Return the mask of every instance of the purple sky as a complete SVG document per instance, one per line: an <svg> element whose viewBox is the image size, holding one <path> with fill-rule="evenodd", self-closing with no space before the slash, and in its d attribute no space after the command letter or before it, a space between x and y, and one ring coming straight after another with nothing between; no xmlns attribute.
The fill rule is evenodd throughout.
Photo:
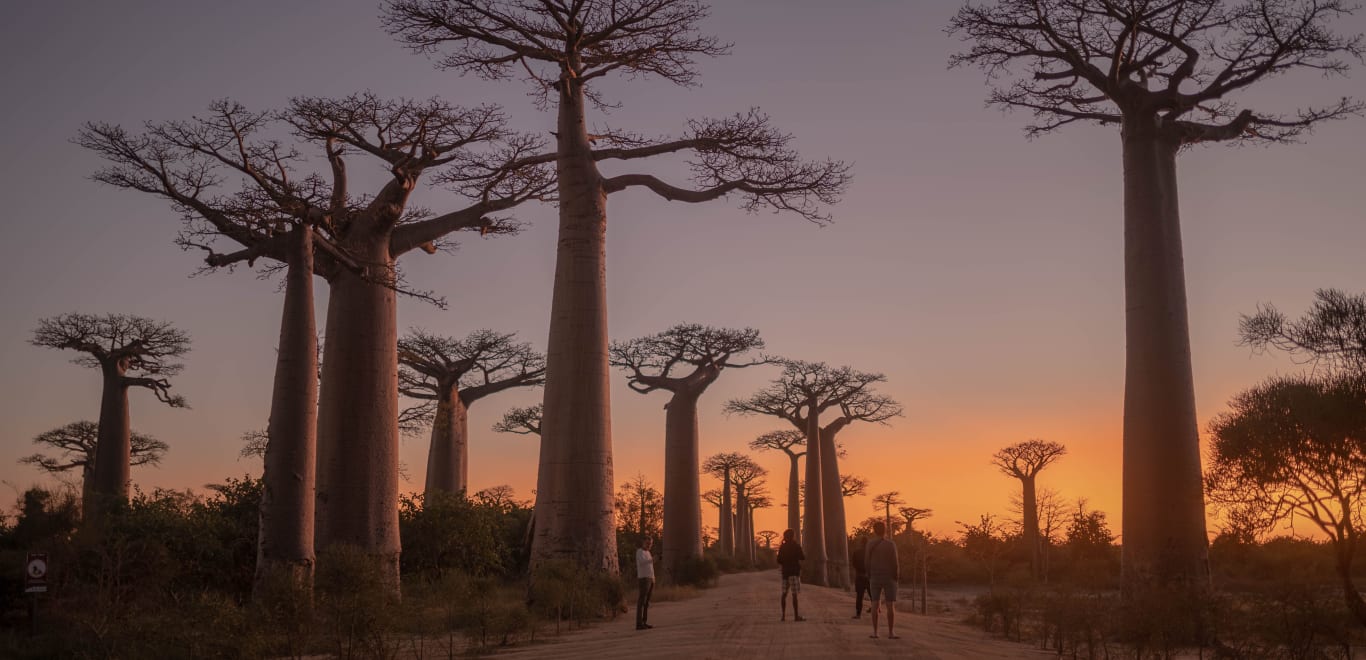
<svg viewBox="0 0 1366 660"><path fill-rule="evenodd" d="M649 134L677 132L688 117L725 115L760 105L807 156L852 161L856 180L826 229L784 215L747 215L732 202L669 204L640 191L613 196L609 211L609 290L612 336L627 339L685 321L760 328L773 353L887 373L886 388L908 411L890 427L853 427L841 435L851 454L841 467L936 513L927 527L946 532L983 512L1002 514L1016 486L987 463L997 448L1034 436L1064 442L1071 452L1040 483L1109 512L1118 532L1123 320L1119 138L1115 129L1080 126L1030 142L1021 133L1028 117L983 107L987 87L979 71L945 69L959 43L942 32L958 1L723 0L715 3L705 29L736 45L731 56L699 63L701 88L681 89L656 80L611 81L604 90L624 107L599 121ZM173 321L193 335L194 349L175 385L193 409L168 410L146 393L133 392L132 426L172 445L162 467L133 472L141 486L197 487L260 468L236 458L242 432L265 426L280 302L275 285L243 271L190 278L201 257L172 246L178 218L162 201L90 182L101 162L69 142L84 120L123 123L186 118L225 96L255 109L277 108L296 95L442 96L458 104L501 103L520 130L549 131L555 118L534 109L523 85L461 78L400 47L379 28L374 0L243 2L17 3L0 27L5 96L0 134L0 188L7 239L0 243L0 421L0 479L18 490L41 480L33 468L16 464L39 432L98 413L98 376L66 362L72 356L26 344L37 319L69 311L131 313ZM1267 301L1297 315L1320 286L1366 291L1366 119L1326 124L1299 146L1191 149L1179 163L1198 410L1202 425L1237 391L1270 374L1299 369L1283 356L1255 356L1235 342L1238 316ZM449 310L402 301L399 324L460 336L481 327L514 332L544 348L554 253L554 209L528 206L515 212L529 227L521 236L466 240L458 254L404 258L410 283L446 295ZM534 403L540 391L521 391L482 401L472 408L472 488L508 483L527 498L535 476L534 440L486 430L509 406ZM661 482L664 394L638 396L620 378L612 391L617 482L639 473ZM726 374L702 400L703 455L736 449L777 422L720 415L723 402L761 388L777 370L749 369ZM1274 112L1366 93L1366 67L1348 79L1324 80L1308 73L1275 80L1242 100ZM427 438L406 438L401 453L411 475L421 480ZM767 455L773 493L783 500L785 457ZM415 202L439 210L459 201L441 190L424 190ZM867 497L848 503L851 524L873 513ZM1339 25L1342 32L1366 31L1366 14ZM760 513L759 529L781 524L777 509Z"/></svg>

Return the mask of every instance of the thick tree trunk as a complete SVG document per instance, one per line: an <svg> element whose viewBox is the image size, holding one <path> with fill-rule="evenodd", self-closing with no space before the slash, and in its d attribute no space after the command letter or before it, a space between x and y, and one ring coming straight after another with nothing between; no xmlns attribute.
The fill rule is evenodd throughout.
<svg viewBox="0 0 1366 660"><path fill-rule="evenodd" d="M801 538L800 486L799 473L799 456L789 454L790 462L788 505L788 528L792 529L797 538Z"/></svg>
<svg viewBox="0 0 1366 660"><path fill-rule="evenodd" d="M804 509L805 517L802 532L802 543L806 561L803 576L806 582L821 586L827 585L827 560L823 519L822 477L821 468L824 458L818 415L815 405L809 405L809 416L807 422L807 446Z"/></svg>
<svg viewBox="0 0 1366 660"><path fill-rule="evenodd" d="M555 559L572 561L587 570L618 573L613 500L613 474L610 417L605 243L606 221L606 194L587 139L582 83L576 79L561 80L558 111L557 164L559 207L559 233L546 365L542 435L532 564Z"/></svg>
<svg viewBox="0 0 1366 660"><path fill-rule="evenodd" d="M1359 624L1366 625L1366 600L1363 600L1361 593L1355 586L1352 574L1352 559L1351 552L1339 549L1336 564L1344 594L1346 604L1349 611Z"/></svg>
<svg viewBox="0 0 1366 660"><path fill-rule="evenodd" d="M1148 585L1208 587L1209 573L1201 471L1188 325L1175 163L1178 141L1159 134L1153 117L1126 119L1123 132L1126 320L1126 364L1123 453L1123 573L1126 592Z"/></svg>
<svg viewBox="0 0 1366 660"><path fill-rule="evenodd" d="M747 507L746 518L747 516L748 541L747 546L749 558L751 565L757 564L757 548L758 550L754 521L754 509L751 507Z"/></svg>
<svg viewBox="0 0 1366 660"><path fill-rule="evenodd" d="M745 540L747 532L745 528L746 522L744 512L747 506L747 498L743 487L737 485L734 514L735 528L732 551L738 563L742 566L748 566L748 556L745 550Z"/></svg>
<svg viewBox="0 0 1366 660"><path fill-rule="evenodd" d="M1033 578L1038 579L1041 575L1041 550L1037 511L1036 480L1032 475L1021 479L1022 483L1023 540L1029 552L1031 571Z"/></svg>
<svg viewBox="0 0 1366 660"><path fill-rule="evenodd" d="M729 477L730 473L728 469L723 472L722 482L723 481L718 540L723 555L729 557L733 556L734 544L734 523L731 493L731 482Z"/></svg>
<svg viewBox="0 0 1366 660"><path fill-rule="evenodd" d="M665 455L662 556L665 580L675 583L685 562L702 556L701 531L700 468L696 394L683 392L674 394L666 410Z"/></svg>
<svg viewBox="0 0 1366 660"><path fill-rule="evenodd" d="M439 399L432 429L425 485L425 496L430 497L436 493L467 493L468 485L468 411L456 387L450 387Z"/></svg>
<svg viewBox="0 0 1366 660"><path fill-rule="evenodd" d="M820 434L822 495L824 507L825 550L828 558L827 585L832 587L847 588L853 583L850 577L847 532L843 493L840 478L834 432L825 431Z"/></svg>
<svg viewBox="0 0 1366 660"><path fill-rule="evenodd" d="M131 444L127 386L124 381L124 371L119 365L105 364L102 368L103 386L94 465L92 496L93 511L87 513L87 521L97 521L102 517L105 510L118 507L127 502L131 478L130 458Z"/></svg>
<svg viewBox="0 0 1366 660"><path fill-rule="evenodd" d="M367 279L344 269L332 280L327 317L318 427L317 546L320 551L332 545L352 545L373 556L398 594L400 542L398 524L397 328L395 290L375 281L387 275L373 271L394 268L386 240L361 239L347 246L372 273Z"/></svg>
<svg viewBox="0 0 1366 660"><path fill-rule="evenodd" d="M258 555L253 593L259 598L272 580L283 578L306 590L311 589L314 560L314 524L318 388L317 337L314 313L312 228L303 227L293 230L295 243L289 257L268 429L268 441L264 459L263 490L260 506Z"/></svg>

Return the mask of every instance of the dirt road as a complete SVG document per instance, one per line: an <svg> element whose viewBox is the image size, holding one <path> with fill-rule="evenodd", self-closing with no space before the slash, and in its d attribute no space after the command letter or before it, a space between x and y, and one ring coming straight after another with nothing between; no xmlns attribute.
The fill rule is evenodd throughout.
<svg viewBox="0 0 1366 660"><path fill-rule="evenodd" d="M885 628L880 639L870 639L871 625L868 615L853 620L853 595L842 591L804 585L801 598L803 621L779 621L779 579L776 571L723 575L719 586L689 600L654 604L650 609L651 630L634 630L634 609L619 619L563 635L548 642L512 649L496 654L500 659L567 658L655 660L661 658L733 660L883 658L948 659L1040 658L1057 656L1027 646L998 640L958 622L961 615L925 616L897 612L897 640L886 639Z"/></svg>

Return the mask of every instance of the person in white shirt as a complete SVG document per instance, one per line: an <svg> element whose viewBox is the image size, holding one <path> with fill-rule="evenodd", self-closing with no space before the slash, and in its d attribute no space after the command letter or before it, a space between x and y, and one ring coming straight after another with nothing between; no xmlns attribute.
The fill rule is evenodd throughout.
<svg viewBox="0 0 1366 660"><path fill-rule="evenodd" d="M648 629L654 627L647 622L649 602L651 597L655 580L654 561L650 551L653 541L648 535L636 552L636 562L639 592L636 610L636 630Z"/></svg>

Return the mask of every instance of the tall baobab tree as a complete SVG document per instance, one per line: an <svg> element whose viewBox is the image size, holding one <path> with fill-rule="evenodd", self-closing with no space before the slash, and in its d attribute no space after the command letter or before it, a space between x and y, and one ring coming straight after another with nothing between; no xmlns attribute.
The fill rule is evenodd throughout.
<svg viewBox="0 0 1366 660"><path fill-rule="evenodd" d="M905 521L905 533L912 543L916 545L913 558L913 567L918 565L918 570L913 570L920 582L920 606L922 615L927 612L927 575L928 543L916 544L914 533L914 525L916 521L932 517L933 509L913 507L902 507L897 510Z"/></svg>
<svg viewBox="0 0 1366 660"><path fill-rule="evenodd" d="M268 434L274 447L267 452L259 578L273 565L305 578L311 573L316 500L319 544L348 543L362 547L387 565L397 586L397 379L395 293L401 289L395 260L416 248L431 253L443 248L445 237L459 229L505 234L515 227L486 216L543 194L551 185L549 172L537 166L508 167L504 164L540 147L540 141L508 133L496 107L460 108L441 101L388 101L363 93L338 100L300 98L280 113L252 112L231 101L214 102L205 118L147 125L140 135L108 124L88 124L76 140L113 164L95 177L108 184L163 197L188 221L180 245L207 250L210 268L264 259L286 265L285 302ZM408 210L408 201L421 176L438 171L440 181L474 201L463 209L437 215ZM318 392L316 325L313 318L312 273L330 282L325 363ZM377 159L390 172L369 195L355 195L347 167L352 153ZM277 129L292 131L294 139L326 156L327 174L298 172L303 153L273 136ZM217 194L220 185L235 180L242 185L236 194ZM239 249L221 254L214 245L223 238ZM330 495L324 485L329 480L346 485Z"/></svg>
<svg viewBox="0 0 1366 660"><path fill-rule="evenodd" d="M799 468L799 460L807 451L795 451L794 447L805 446L805 436L803 432L795 429L784 429L766 433L751 441L749 445L750 449L758 451L769 450L781 451L788 457L790 464L787 505L788 513L787 527L800 534L801 526L800 502L801 503Z"/></svg>
<svg viewBox="0 0 1366 660"><path fill-rule="evenodd" d="M149 390L161 402L173 408L183 408L187 405L183 396L171 393L170 378L182 371L183 365L175 360L190 351L190 340L187 334L169 323L136 316L110 314L101 316L78 313L70 313L40 320L30 341L34 346L76 351L80 355L71 361L79 366L101 370L102 392L91 487L87 505L93 505L85 514L86 519L98 525L106 509L126 502L130 485L132 434L130 424L128 390L135 387Z"/></svg>
<svg viewBox="0 0 1366 660"><path fill-rule="evenodd" d="M844 587L849 583L847 531L842 483L838 466L839 447L835 440L840 431L855 421L883 423L901 413L901 406L890 398L872 391L872 386L886 380L882 374L856 371L848 367L833 368L823 363L786 360L782 375L767 388L746 399L731 400L725 408L728 413L771 415L787 421L806 434L807 453L802 546L814 569L809 579L816 584ZM820 415L833 407L840 415L821 427Z"/></svg>
<svg viewBox="0 0 1366 660"><path fill-rule="evenodd" d="M500 421L494 424L492 428L495 432L527 435L532 434L539 436L541 431L541 418L542 404L537 404L533 406L513 408L506 412Z"/></svg>
<svg viewBox="0 0 1366 660"><path fill-rule="evenodd" d="M753 462L746 456L736 452L719 453L707 458L701 465L701 471L721 481L721 487L719 505L718 540L723 555L730 556L734 555L735 541L738 524L737 515L738 507L734 504L733 493L734 480L731 472Z"/></svg>
<svg viewBox="0 0 1366 660"><path fill-rule="evenodd" d="M468 486L468 408L476 401L505 390L543 384L544 358L527 343L515 341L515 333L500 333L485 329L476 331L462 340L413 330L398 340L399 378L399 393L424 403L401 414L404 418L430 420L431 437L424 492L427 497L439 493L466 493Z"/></svg>
<svg viewBox="0 0 1366 660"><path fill-rule="evenodd" d="M547 357L544 436L537 487L549 505L539 508L533 563L549 559L570 559L591 570L617 570L611 516L612 482L606 280L607 198L613 193L640 188L671 201L698 203L738 194L746 210L788 211L819 224L828 219L820 207L836 202L850 178L844 162L804 162L790 146L791 137L772 128L767 117L756 110L721 119L692 120L681 137L654 139L609 130L590 136L588 129L590 108L607 106L596 83L609 75L660 78L682 86L695 82L694 59L725 54L726 45L697 31L707 7L696 0L622 0L610 3L506 0L386 0L383 11L384 26L416 51L444 53L439 66L492 79L520 78L531 85L541 107L556 111L555 150L543 160L555 163L558 175L559 233ZM693 187L678 186L642 171L603 176L598 164L686 153L694 176Z"/></svg>
<svg viewBox="0 0 1366 660"><path fill-rule="evenodd" d="M735 521L734 554L746 565L752 564L754 557L753 549L754 543L752 512L751 503L752 489L761 488L763 484L762 477L767 474L767 470L745 455L745 460L732 467L730 474L736 492L735 511Z"/></svg>
<svg viewBox="0 0 1366 660"><path fill-rule="evenodd" d="M770 530L762 530L757 532L757 536L763 540L765 549L771 549L772 541L780 537L780 533Z"/></svg>
<svg viewBox="0 0 1366 660"><path fill-rule="evenodd" d="M697 404L700 397L725 369L746 367L766 363L765 359L735 361L742 354L762 349L764 344L757 330L716 328L693 324L679 324L655 335L614 343L610 347L611 365L627 370L631 389L644 395L661 389L672 394L666 406L664 506L662 566L666 580L673 580L688 560L702 557L701 536L700 469Z"/></svg>
<svg viewBox="0 0 1366 660"><path fill-rule="evenodd" d="M1040 0L998 0L961 7L948 28L970 44L950 64L980 66L996 85L988 100L999 107L1028 109L1037 119L1025 130L1033 137L1079 121L1120 127L1124 186L1126 357L1123 447L1123 568L1126 593L1146 585L1189 585L1196 589L1208 584L1207 546L1177 189L1176 157L1183 148L1205 142L1284 142L1321 122L1361 112L1361 103L1348 97L1286 116L1243 109L1231 98L1263 80L1300 69L1333 76L1347 72L1346 58L1362 56L1362 37L1335 35L1331 24L1356 9L1342 0L1174 0L1163 2Z"/></svg>
<svg viewBox="0 0 1366 660"><path fill-rule="evenodd" d="M1002 448L993 455L991 463L1005 475L1020 480L1022 487L1022 536L1030 555L1032 572L1036 578L1041 577L1041 548L1036 479L1041 471L1066 454L1066 448L1060 443L1035 439L1031 439Z"/></svg>
<svg viewBox="0 0 1366 660"><path fill-rule="evenodd" d="M893 507L899 507L907 503L900 496L899 491L892 491L879 494L873 497L872 502L874 510L881 509L884 514L884 520L889 530L892 530L892 519L891 512Z"/></svg>
<svg viewBox="0 0 1366 660"><path fill-rule="evenodd" d="M772 508L773 500L767 488L766 481L760 479L749 485L746 495L747 537L749 553L749 560L752 565L758 561L757 549L757 536L754 519L755 512L761 509Z"/></svg>
<svg viewBox="0 0 1366 660"><path fill-rule="evenodd" d="M78 421L41 433L33 439L34 444L60 453L56 455L37 453L19 459L19 463L32 465L48 473L57 474L79 469L81 474L82 508L88 512L92 506L93 479L98 443L98 424L88 421ZM157 465L170 447L165 442L129 429L129 467L145 465Z"/></svg>

